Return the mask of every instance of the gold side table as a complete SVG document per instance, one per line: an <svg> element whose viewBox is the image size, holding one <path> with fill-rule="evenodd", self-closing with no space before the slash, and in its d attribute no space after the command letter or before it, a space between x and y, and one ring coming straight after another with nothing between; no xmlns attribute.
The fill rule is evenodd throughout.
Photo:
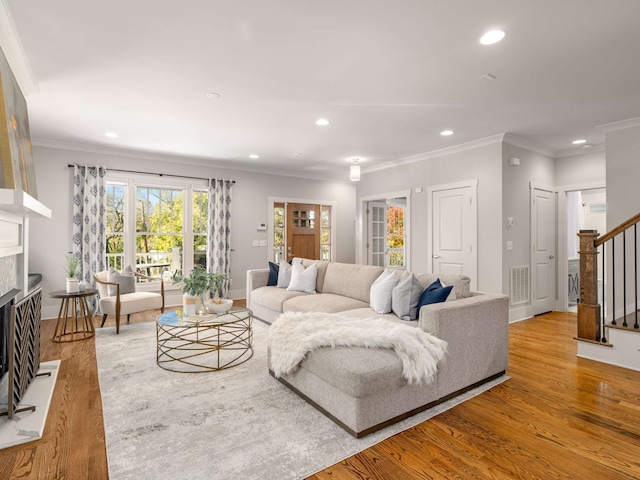
<svg viewBox="0 0 640 480"><path fill-rule="evenodd" d="M157 365L166 370L185 373L197 373L221 370L242 364L253 356L252 341L253 337L252 324L252 312L247 309L240 309L221 314L210 314L179 317L175 311L164 313L157 318Z"/></svg>
<svg viewBox="0 0 640 480"><path fill-rule="evenodd" d="M71 293L69 293L64 290L51 292L49 297L62 299L57 321L52 340L59 343L63 342L81 340L93 337L95 334L95 330L87 302L87 297L98 294L97 289L85 289L87 290Z"/></svg>

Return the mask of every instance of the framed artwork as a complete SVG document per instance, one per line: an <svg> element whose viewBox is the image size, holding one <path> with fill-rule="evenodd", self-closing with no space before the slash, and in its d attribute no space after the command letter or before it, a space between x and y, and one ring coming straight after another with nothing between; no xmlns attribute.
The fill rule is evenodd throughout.
<svg viewBox="0 0 640 480"><path fill-rule="evenodd" d="M33 160L26 101L11 70L4 54L0 48L0 184L0 188L16 189L24 191L33 197L37 198L35 175L35 169Z"/></svg>

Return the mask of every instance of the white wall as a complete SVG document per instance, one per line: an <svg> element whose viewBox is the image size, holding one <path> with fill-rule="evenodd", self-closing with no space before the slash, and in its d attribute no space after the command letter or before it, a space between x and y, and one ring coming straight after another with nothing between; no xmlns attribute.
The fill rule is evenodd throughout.
<svg viewBox="0 0 640 480"><path fill-rule="evenodd" d="M257 222L269 222L272 215L268 212L267 197L272 196L319 200L337 201L337 231L339 240L335 252L337 261L354 263L355 259L355 186L349 183L332 182L230 170L184 162L170 162L136 157L133 151L128 156L60 149L40 146L35 146L34 150L38 195L39 200L52 209L52 220L31 221L30 238L30 271L43 274L43 318L56 317L60 301L49 299L47 292L64 288L64 254L71 250L72 186L72 170L66 166L70 163L104 166L110 168L202 177L212 177L234 179L232 214L232 243L234 251L232 259L232 297L244 298L246 270L267 267L268 253L266 247L252 247L252 239L267 239L267 232L255 230ZM178 304L178 299L169 304Z"/></svg>
<svg viewBox="0 0 640 480"><path fill-rule="evenodd" d="M554 162L552 158L508 143L503 143L502 156L502 167L503 171L502 194L503 215L500 227L503 234L503 240L501 246L501 252L503 261L502 278L502 293L510 296L510 267L530 265L531 261L531 245L530 186L531 182L539 186L554 187ZM532 315L530 306L517 308L510 315L510 320L518 320ZM510 166L510 158L517 158L521 161L519 166ZM507 216L513 218L516 223L509 228L506 221ZM506 241L513 241L513 250L506 251Z"/></svg>
<svg viewBox="0 0 640 480"><path fill-rule="evenodd" d="M604 182L606 177L606 166L605 151L601 151L589 152L567 157L556 158L554 164L555 186L564 187L578 185L582 187L586 185L590 185L599 182Z"/></svg>
<svg viewBox="0 0 640 480"><path fill-rule="evenodd" d="M427 240L427 214L429 206L427 195L427 187L477 179L478 183L478 290L498 292L502 291L501 265L502 261L500 246L502 242L501 218L502 214L502 171L501 167L502 151L501 143L497 142L493 144L448 154L379 171L364 173L357 187L358 198L411 189L411 270L415 272L426 272L428 263ZM422 187L422 193L415 193L416 187Z"/></svg>

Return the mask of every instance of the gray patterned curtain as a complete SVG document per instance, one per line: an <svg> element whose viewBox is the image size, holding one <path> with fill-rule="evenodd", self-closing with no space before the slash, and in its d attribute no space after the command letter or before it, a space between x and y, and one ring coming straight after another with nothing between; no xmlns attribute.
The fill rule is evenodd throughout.
<svg viewBox="0 0 640 480"><path fill-rule="evenodd" d="M93 167L74 165L73 223L73 254L80 259L80 278L95 288L95 283L93 279L94 274L105 269L105 216L106 208L105 204L106 198L105 179L106 171L105 167ZM97 298L90 296L87 300L92 311L96 311Z"/></svg>
<svg viewBox="0 0 640 480"><path fill-rule="evenodd" d="M209 184L209 204L208 227L207 270L212 273L222 273L226 275L226 280L223 286L223 295L226 297L228 293L230 284L231 262L231 231L230 227L231 215L232 188L234 183L232 180L216 179L210 179Z"/></svg>

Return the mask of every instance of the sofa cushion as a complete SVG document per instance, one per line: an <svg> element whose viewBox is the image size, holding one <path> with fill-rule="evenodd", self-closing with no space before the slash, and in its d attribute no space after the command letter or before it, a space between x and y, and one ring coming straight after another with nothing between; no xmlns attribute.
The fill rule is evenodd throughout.
<svg viewBox="0 0 640 480"><path fill-rule="evenodd" d="M118 283L120 287L119 291L121 295L135 292L136 281L134 272L131 266L127 266L120 272L113 268L114 267L109 268L107 279L108 282ZM109 296L116 296L118 288L114 285L108 285L108 292Z"/></svg>
<svg viewBox="0 0 640 480"><path fill-rule="evenodd" d="M287 262L282 261L284 262L280 262L279 267L278 278L276 287L280 288L287 288L290 282L292 273L292 265Z"/></svg>
<svg viewBox="0 0 640 480"><path fill-rule="evenodd" d="M400 318L404 320L413 320L417 318L418 314L418 304L422 293L424 289L419 281L413 273L409 272L404 272L401 277L399 283L392 289L392 311Z"/></svg>
<svg viewBox="0 0 640 480"><path fill-rule="evenodd" d="M441 281L437 280L426 288L422 294L418 306L418 311L422 306L436 303L440 303L446 301L453 288L453 286L442 287Z"/></svg>
<svg viewBox="0 0 640 480"><path fill-rule="evenodd" d="M392 312L392 291L398 282L399 278L395 270L390 269L386 269L373 283L370 289L370 306L377 314L386 314Z"/></svg>
<svg viewBox="0 0 640 480"><path fill-rule="evenodd" d="M251 292L251 304L258 304L271 310L278 312L283 312L283 303L288 300L300 296L308 296L308 294L296 291L289 291L285 289L277 287L265 286L267 287L261 287L256 289Z"/></svg>
<svg viewBox="0 0 640 480"><path fill-rule="evenodd" d="M152 292L133 292L120 295L121 304L120 305L120 314L122 315L140 312L146 310L158 309L162 307L162 295ZM108 314L113 315L116 311L116 296L101 298L99 302L100 310L103 314Z"/></svg>
<svg viewBox="0 0 640 480"><path fill-rule="evenodd" d="M369 304L370 298L370 290L373 283L384 271L383 267L364 265L350 264L335 262L330 262L327 268L324 280L323 293L327 293L341 295L356 299Z"/></svg>
<svg viewBox="0 0 640 480"><path fill-rule="evenodd" d="M470 279L468 276L458 275L427 273L416 274L416 276L425 289L434 282L439 279L447 285L449 286L453 286L453 292L455 292L455 298L457 299L471 297L470 286Z"/></svg>
<svg viewBox="0 0 640 480"><path fill-rule="evenodd" d="M313 264L306 268L300 263L294 263L292 269L291 280L287 289L290 291L299 291L312 294L316 293L317 264Z"/></svg>
<svg viewBox="0 0 640 480"><path fill-rule="evenodd" d="M279 265L275 263L271 262L268 262L269 268L269 276L267 284L267 286L277 286L277 283L279 271Z"/></svg>
<svg viewBox="0 0 640 480"><path fill-rule="evenodd" d="M321 260L313 260L300 258L296 257L292 262L301 262L304 267L307 268L311 265L315 264L317 268L316 287L316 293L323 293L323 288L327 267L330 262Z"/></svg>
<svg viewBox="0 0 640 480"><path fill-rule="evenodd" d="M396 315L392 313L386 314L378 314L369 307L355 309L342 311L337 313L340 316L351 318L382 318L398 323L414 326L418 326L418 320L408 321L399 319Z"/></svg>
<svg viewBox="0 0 640 480"><path fill-rule="evenodd" d="M368 303L363 302L352 298L338 295L324 293L315 295L307 295L286 300L283 304L283 312L316 312L335 313L352 309L368 307Z"/></svg>
<svg viewBox="0 0 640 480"><path fill-rule="evenodd" d="M308 353L305 359L301 364L301 368L305 369L351 396L357 398L362 398L379 392L391 390L406 384L406 380L402 377L402 363L393 350L389 349L370 349L362 347L338 347L334 348L320 348Z"/></svg>

